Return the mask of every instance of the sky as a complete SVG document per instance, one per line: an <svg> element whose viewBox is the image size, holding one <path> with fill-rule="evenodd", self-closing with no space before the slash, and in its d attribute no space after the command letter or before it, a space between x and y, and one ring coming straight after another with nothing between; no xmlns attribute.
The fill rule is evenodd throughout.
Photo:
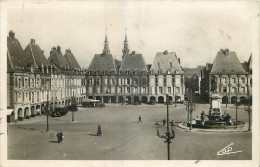
<svg viewBox="0 0 260 167"><path fill-rule="evenodd" d="M12 5L8 5L7 16L7 31L14 30L16 37L24 48L29 44L30 39L34 39L44 52L47 59L52 47L59 45L64 55L66 49L70 49L81 66L87 69L94 55L102 53L106 31L106 27L110 51L114 57L121 60L125 33L127 33L130 51L134 51L142 54L147 64L152 64L156 53L166 50L170 52L175 52L180 59L182 67L189 68L193 68L199 65L204 65L208 62L212 64L217 53L221 48L235 51L238 57L241 62L247 61L252 51L252 30L251 22L254 16L251 11L252 8L250 4L243 1L237 2L216 2L202 1L198 2L190 1L183 2L165 1L154 1L150 2L142 1L97 1L93 2L87 1L68 2L60 1L51 1L43 3L17 3Z"/></svg>

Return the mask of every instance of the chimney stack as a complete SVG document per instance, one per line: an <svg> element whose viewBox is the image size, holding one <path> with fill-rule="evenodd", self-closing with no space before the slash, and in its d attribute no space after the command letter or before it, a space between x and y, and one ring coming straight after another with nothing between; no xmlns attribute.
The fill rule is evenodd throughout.
<svg viewBox="0 0 260 167"><path fill-rule="evenodd" d="M30 68L31 69L31 73L34 73L34 68L32 64Z"/></svg>
<svg viewBox="0 0 260 167"><path fill-rule="evenodd" d="M168 50L164 50L163 54L166 55L168 55Z"/></svg>
<svg viewBox="0 0 260 167"><path fill-rule="evenodd" d="M35 44L35 40L33 39L31 39L31 44Z"/></svg>
<svg viewBox="0 0 260 167"><path fill-rule="evenodd" d="M61 47L59 46L57 46L57 50L60 54L61 51Z"/></svg>
<svg viewBox="0 0 260 167"><path fill-rule="evenodd" d="M9 37L12 39L16 38L15 37L15 33L11 30L9 33Z"/></svg>
<svg viewBox="0 0 260 167"><path fill-rule="evenodd" d="M180 65L180 58L178 58L178 61Z"/></svg>

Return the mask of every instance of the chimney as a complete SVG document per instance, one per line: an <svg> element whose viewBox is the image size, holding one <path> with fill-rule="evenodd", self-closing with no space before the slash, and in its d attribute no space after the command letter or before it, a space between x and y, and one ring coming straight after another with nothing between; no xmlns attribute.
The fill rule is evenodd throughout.
<svg viewBox="0 0 260 167"><path fill-rule="evenodd" d="M35 40L33 39L31 39L31 44L35 44Z"/></svg>
<svg viewBox="0 0 260 167"><path fill-rule="evenodd" d="M180 58L178 58L178 61L180 65Z"/></svg>
<svg viewBox="0 0 260 167"><path fill-rule="evenodd" d="M166 55L168 54L168 50L164 50L163 54Z"/></svg>
<svg viewBox="0 0 260 167"><path fill-rule="evenodd" d="M16 38L15 37L15 33L11 30L9 33L9 37L12 39Z"/></svg>
<svg viewBox="0 0 260 167"><path fill-rule="evenodd" d="M31 69L31 73L34 73L34 68L32 64L30 68Z"/></svg>
<svg viewBox="0 0 260 167"><path fill-rule="evenodd" d="M61 47L59 46L57 46L57 50L60 54L61 51Z"/></svg>
<svg viewBox="0 0 260 167"><path fill-rule="evenodd" d="M229 52L229 49L226 48L224 51L224 54L227 56Z"/></svg>

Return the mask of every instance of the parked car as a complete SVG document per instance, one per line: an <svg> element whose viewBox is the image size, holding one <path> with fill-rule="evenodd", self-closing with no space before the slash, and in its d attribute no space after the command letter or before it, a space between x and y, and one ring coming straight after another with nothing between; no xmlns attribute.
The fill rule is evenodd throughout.
<svg viewBox="0 0 260 167"><path fill-rule="evenodd" d="M151 100L146 104L155 105L157 103L153 100Z"/></svg>
<svg viewBox="0 0 260 167"><path fill-rule="evenodd" d="M134 102L131 104L136 105L141 105L142 103L142 101L136 101L138 102Z"/></svg>

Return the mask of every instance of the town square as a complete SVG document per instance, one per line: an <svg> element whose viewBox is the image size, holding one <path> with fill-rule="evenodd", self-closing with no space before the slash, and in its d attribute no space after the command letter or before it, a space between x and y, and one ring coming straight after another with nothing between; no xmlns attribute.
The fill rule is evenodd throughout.
<svg viewBox="0 0 260 167"><path fill-rule="evenodd" d="M40 4L27 2L23 3L1 3L5 8L2 13L6 24L6 29L2 35L5 49L0 52L4 54L4 81L1 88L3 98L2 102L0 138L6 139L6 144L1 153L5 153L4 166L18 162L27 162L13 165L25 165L33 160L41 160L51 164L57 160L67 160L67 165L76 161L91 162L102 160L113 160L117 163L126 160L160 160L183 163L189 159L194 166L205 160L215 160L226 165L240 161L248 166L255 165L258 147L257 137L259 128L258 90L259 84L256 65L259 59L256 43L257 35L252 35L255 31L258 8L253 7L253 2L226 3L208 2L191 3L193 2L158 1L146 2L128 1L62 2L58 1Z"/></svg>

